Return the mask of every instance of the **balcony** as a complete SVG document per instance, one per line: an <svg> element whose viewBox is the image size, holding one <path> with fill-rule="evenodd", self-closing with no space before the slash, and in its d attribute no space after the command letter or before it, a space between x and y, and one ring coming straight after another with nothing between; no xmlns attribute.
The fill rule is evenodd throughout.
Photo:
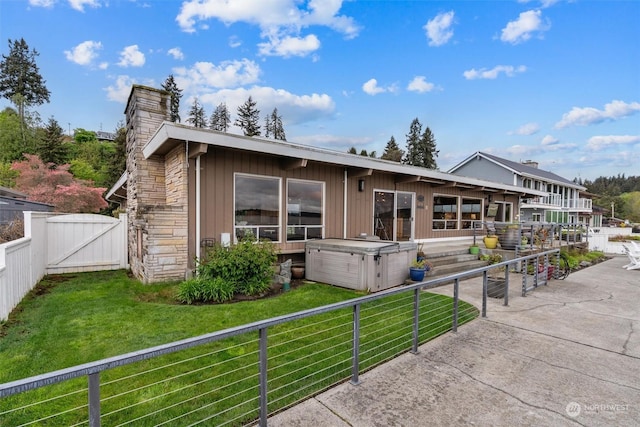
<svg viewBox="0 0 640 427"><path fill-rule="evenodd" d="M551 208L581 211L592 211L592 200L587 198L569 199L563 199L561 194L548 194L547 196L537 197L526 199L525 198L523 207L528 208Z"/></svg>
<svg viewBox="0 0 640 427"><path fill-rule="evenodd" d="M572 210L585 210L592 211L592 199L582 198L575 199L565 200L564 201L563 207Z"/></svg>

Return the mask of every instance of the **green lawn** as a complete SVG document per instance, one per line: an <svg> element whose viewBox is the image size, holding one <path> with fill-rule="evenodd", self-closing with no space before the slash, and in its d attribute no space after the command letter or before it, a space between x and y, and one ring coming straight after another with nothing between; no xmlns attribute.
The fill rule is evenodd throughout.
<svg viewBox="0 0 640 427"><path fill-rule="evenodd" d="M179 305L174 302L176 284L143 285L127 276L124 270L48 277L37 288L34 296L27 297L2 328L0 335L0 383L14 380L285 314L355 298L363 294L354 291L320 284L306 284L271 298L220 305ZM135 425L151 425L211 406L215 400L215 423L232 420L230 424L243 423L256 418L257 380L257 334L248 334L220 342L106 372L101 374L103 405L104 423L110 425L144 416L158 407L169 407L162 419L143 419ZM351 309L344 309L282 325L269 329L269 412L288 406L349 377L351 366ZM412 296L409 292L364 304L361 309L360 372L364 371L411 348ZM451 298L423 292L420 299L420 341L424 342L449 330L451 326ZM3 416L0 409L0 425L20 423L87 402L85 391L68 403L48 404L48 408L28 410ZM55 392L49 387L13 397L4 402L12 407L86 388L86 379L78 379L56 387ZM476 317L478 313L473 306L460 302L461 324ZM87 418L85 409L69 418L56 419L51 425L75 423ZM201 378L206 378L206 390L202 391ZM132 402L139 403L140 407L128 408Z"/></svg>

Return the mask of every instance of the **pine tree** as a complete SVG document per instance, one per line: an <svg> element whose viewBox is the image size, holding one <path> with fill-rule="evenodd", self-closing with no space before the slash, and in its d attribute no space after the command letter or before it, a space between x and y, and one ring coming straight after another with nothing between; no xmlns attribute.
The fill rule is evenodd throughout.
<svg viewBox="0 0 640 427"><path fill-rule="evenodd" d="M351 147L347 152L350 154L358 154L356 149L355 147Z"/></svg>
<svg viewBox="0 0 640 427"><path fill-rule="evenodd" d="M256 107L256 102L253 101L251 96L249 96L248 100L237 109L238 117L234 123L234 125L239 126L243 131L244 135L252 137L253 136L260 136L261 134L259 122L260 112Z"/></svg>
<svg viewBox="0 0 640 427"><path fill-rule="evenodd" d="M176 83L172 74L170 74L162 85L162 88L170 94L170 120L173 122L180 123L181 119L179 113L180 100L182 96L182 90L178 88Z"/></svg>
<svg viewBox="0 0 640 427"><path fill-rule="evenodd" d="M422 126L417 117L411 123L409 132L406 136L406 146L407 150L405 156L402 161L404 164L413 165L419 165L419 157L420 159L419 149L420 139L422 130Z"/></svg>
<svg viewBox="0 0 640 427"><path fill-rule="evenodd" d="M205 112L203 106L201 105L196 97L189 111L189 117L186 122L191 124L197 128L206 128L207 124Z"/></svg>
<svg viewBox="0 0 640 427"><path fill-rule="evenodd" d="M416 117L410 125L410 132L406 135L407 147L407 151L405 156L402 161L405 164L433 169L437 169L436 158L439 152L436 148L436 140L428 126L422 134L422 126Z"/></svg>
<svg viewBox="0 0 640 427"><path fill-rule="evenodd" d="M265 130L266 128L265 135L268 139L270 137L277 140L286 141L286 137L282 121L282 117L278 115L277 107L276 109L275 107L271 114L265 117L265 123L266 121Z"/></svg>
<svg viewBox="0 0 640 427"><path fill-rule="evenodd" d="M230 114L226 105L227 104L223 102L217 106L215 110L212 114L210 120L210 128L214 130L223 132L227 132L230 124L231 123Z"/></svg>
<svg viewBox="0 0 640 427"><path fill-rule="evenodd" d="M18 109L20 118L24 120L25 112L25 108L34 105L40 105L46 102L49 103L50 94L40 73L35 59L39 54L35 49L31 50L23 38L19 40L13 41L9 38L9 45L10 51L8 56L2 55L2 61L0 61L0 96L11 100Z"/></svg>
<svg viewBox="0 0 640 427"><path fill-rule="evenodd" d="M46 164L60 165L65 163L66 159L66 148L63 143L64 135L64 131L58 123L53 117L50 117L46 127L44 130L44 134L38 148L38 152L41 160Z"/></svg>
<svg viewBox="0 0 640 427"><path fill-rule="evenodd" d="M390 140L386 143L385 149L381 157L381 159L393 161L397 162L401 162L404 155L404 150L400 149L393 136L391 136Z"/></svg>
<svg viewBox="0 0 640 427"><path fill-rule="evenodd" d="M431 131L429 127L427 127L421 137L420 142L421 149L423 150L423 162L422 166L429 169L437 169L437 163L436 159L440 151L436 149L436 142L435 137Z"/></svg>

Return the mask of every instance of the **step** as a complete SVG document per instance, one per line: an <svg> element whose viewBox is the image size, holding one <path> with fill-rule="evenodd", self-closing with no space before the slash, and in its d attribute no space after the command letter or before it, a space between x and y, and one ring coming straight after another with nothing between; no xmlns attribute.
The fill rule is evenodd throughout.
<svg viewBox="0 0 640 427"><path fill-rule="evenodd" d="M450 264L454 264L478 260L478 255L469 254L468 252L464 253L460 253L451 255L436 255L438 256L430 255L432 256L427 255L427 261L431 263L434 266L441 266Z"/></svg>
<svg viewBox="0 0 640 427"><path fill-rule="evenodd" d="M446 276L484 267L487 265L487 261L475 260L470 261L466 261L453 264L447 264L438 266L434 266L434 271L428 276L428 280L429 279ZM467 276L470 277L477 277L483 273L479 273L473 276Z"/></svg>

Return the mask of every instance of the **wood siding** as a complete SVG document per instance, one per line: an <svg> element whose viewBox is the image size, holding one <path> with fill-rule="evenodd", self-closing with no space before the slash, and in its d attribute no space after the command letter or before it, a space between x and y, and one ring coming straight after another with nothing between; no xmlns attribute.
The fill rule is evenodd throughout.
<svg viewBox="0 0 640 427"><path fill-rule="evenodd" d="M432 230L434 195L460 196L482 200L482 210L487 208L486 194L478 190L474 191L458 187L418 182L397 183L395 174L375 173L363 177L354 174L347 179L347 193L346 234L344 230L344 184L345 168L337 166L311 162L305 167L290 169L283 168L283 159L269 154L211 147L201 158L201 239L213 239L220 243L221 233L229 233L234 239L234 174L241 173L269 177L281 178L280 235L279 249L283 253L300 253L304 251L305 242L286 242L286 179L296 179L325 182L324 215L324 238L352 238L364 233L374 235L374 191L397 191L413 193L415 206L414 227L414 239L419 240L439 238L457 238L474 235L472 230ZM195 162L192 158L189 167L189 215L190 259L195 258ZM513 210L517 212L518 196L491 193L493 197L513 203ZM364 180L364 191L358 191L358 180Z"/></svg>

